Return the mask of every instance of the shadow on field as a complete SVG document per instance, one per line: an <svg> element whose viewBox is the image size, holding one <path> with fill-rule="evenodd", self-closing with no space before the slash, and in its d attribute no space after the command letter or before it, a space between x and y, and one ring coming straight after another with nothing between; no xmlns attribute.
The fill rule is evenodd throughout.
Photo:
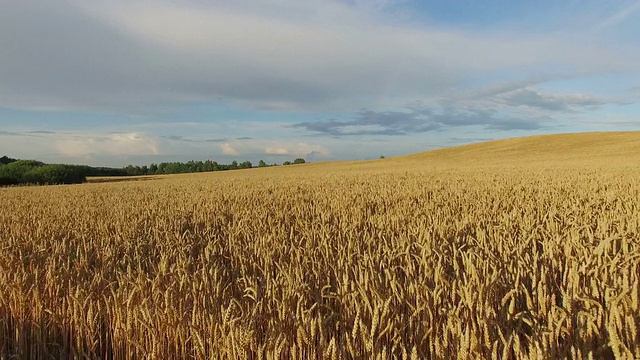
<svg viewBox="0 0 640 360"><path fill-rule="evenodd" d="M147 181L158 180L158 177L150 176L136 176L134 177L106 177L88 178L86 183L105 183L118 182L141 181Z"/></svg>

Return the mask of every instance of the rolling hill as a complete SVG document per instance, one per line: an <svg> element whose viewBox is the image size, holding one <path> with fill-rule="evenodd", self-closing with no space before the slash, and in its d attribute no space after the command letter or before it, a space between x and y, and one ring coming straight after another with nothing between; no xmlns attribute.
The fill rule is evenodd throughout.
<svg viewBox="0 0 640 360"><path fill-rule="evenodd" d="M637 164L640 160L640 132L595 132L591 133L559 134L534 136L491 141L435 150L421 153L398 157L392 160L399 161L418 162L430 162L453 165L457 164L508 165L539 163L554 164L579 163L602 163L603 159L609 164Z"/></svg>
<svg viewBox="0 0 640 360"><path fill-rule="evenodd" d="M572 166L598 168L603 167L624 167L640 165L640 131L632 132L601 132L541 135L490 141L434 150L412 154L382 159L359 161L320 162L304 164L299 166L262 169L260 171L284 171L292 173L312 171L327 172L353 172L368 171L383 172L406 171L420 171L436 168L458 168L463 169L505 167L509 168L522 167L549 167L554 168Z"/></svg>

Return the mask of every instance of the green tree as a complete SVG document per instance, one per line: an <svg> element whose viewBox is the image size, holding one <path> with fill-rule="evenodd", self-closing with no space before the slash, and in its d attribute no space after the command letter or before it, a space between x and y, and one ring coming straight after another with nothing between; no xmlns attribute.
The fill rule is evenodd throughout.
<svg viewBox="0 0 640 360"><path fill-rule="evenodd" d="M0 164L8 164L17 161L16 159L13 159L6 156L2 156L1 158L0 156Z"/></svg>
<svg viewBox="0 0 640 360"><path fill-rule="evenodd" d="M258 166L259 167L267 167L267 165L264 160L260 160Z"/></svg>
<svg viewBox="0 0 640 360"><path fill-rule="evenodd" d="M298 158L294 160L293 163L294 164L304 164L305 162L306 161L302 158Z"/></svg>

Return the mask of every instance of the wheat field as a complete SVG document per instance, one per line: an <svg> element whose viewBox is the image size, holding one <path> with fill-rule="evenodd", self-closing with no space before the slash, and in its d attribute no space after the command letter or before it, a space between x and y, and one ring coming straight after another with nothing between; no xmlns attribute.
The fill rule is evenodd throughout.
<svg viewBox="0 0 640 360"><path fill-rule="evenodd" d="M0 188L0 358L185 359L471 359L640 358L640 133L612 133L538 137L493 142L375 161L310 164L206 174L163 176L147 181L113 182L64 186Z"/></svg>

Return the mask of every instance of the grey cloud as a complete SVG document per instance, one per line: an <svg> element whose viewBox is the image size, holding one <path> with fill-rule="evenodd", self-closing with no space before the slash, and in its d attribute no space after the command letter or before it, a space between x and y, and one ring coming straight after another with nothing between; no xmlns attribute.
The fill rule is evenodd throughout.
<svg viewBox="0 0 640 360"><path fill-rule="evenodd" d="M549 39L543 36L500 36L498 41L495 34L395 26L382 26L343 1L324 1L301 5L297 2L245 1L238 5L233 2L170 1L158 2L71 0L67 1L4 1L0 15L0 47L4 55L0 59L0 104L17 108L96 108L139 113L153 105L178 106L186 102L223 102L260 109L351 109L369 105L373 99L390 98L405 100L441 95L481 73L491 74L527 66L532 74L541 72L547 65L560 63L588 69L637 65L633 58L612 52L603 57L595 46L576 45L562 39Z"/></svg>
<svg viewBox="0 0 640 360"><path fill-rule="evenodd" d="M169 140L196 143L215 143L226 142L232 140L253 140L253 137L241 137L230 139L232 138L206 138L204 139L192 138L176 135L172 135L170 136L163 136L162 138Z"/></svg>
<svg viewBox="0 0 640 360"><path fill-rule="evenodd" d="M521 80L496 83L481 89L465 92L453 97L457 100L476 100L490 98L524 89L531 89L537 85L551 81L568 80L590 76L599 73L593 69L589 71L579 71L563 73L548 74L532 76Z"/></svg>
<svg viewBox="0 0 640 360"><path fill-rule="evenodd" d="M32 101L27 98L33 97L36 106L98 104L105 101L112 101L117 93L117 97L141 90L142 75L135 74L145 74L144 63L149 54L142 54L139 45L105 25L91 19L66 2L14 2L3 3L3 9L0 13L0 47L6 55L0 62L0 75L5 86L0 86L0 95L6 98L15 99L9 106Z"/></svg>
<svg viewBox="0 0 640 360"><path fill-rule="evenodd" d="M238 43L228 44L225 38L212 37L209 45L201 48L158 42L155 37L117 24L119 20L100 13L103 6L89 1L79 7L72 2L29 2L11 1L3 5L0 15L0 47L5 55L0 60L0 100L7 106L22 108L49 107L88 107L126 110L152 103L178 103L216 99L264 109L311 107L334 101L339 102L350 94L375 92L388 81L381 71L390 61L383 51L372 55L380 59L380 67L353 66L359 57L345 54L352 46L341 42L335 44L325 43L325 35L321 28L312 27L299 29L291 23L284 22L275 32L282 33L298 30L310 33L308 41L302 41L296 37L286 36L293 43L287 44L261 30L262 22L257 22L256 38L240 39ZM432 83L451 83L452 73L431 76L428 72L415 73L420 59L412 59L413 65L401 74L399 81L419 78ZM214 24L203 29L203 37L216 32L234 34L238 29L220 29ZM241 18L229 20L231 26L248 26ZM193 4L174 5L178 9L189 9ZM314 42L323 42L328 48L318 49ZM212 7L207 13L216 14L216 7ZM326 67L326 63L335 63L338 67ZM411 87L415 90L417 81L413 81ZM184 38L185 44L192 39Z"/></svg>
<svg viewBox="0 0 640 360"><path fill-rule="evenodd" d="M57 133L53 131L39 130L35 130L33 131L29 131L25 132L28 134L53 134Z"/></svg>
<svg viewBox="0 0 640 360"><path fill-rule="evenodd" d="M457 144L462 143L473 143L491 141L496 139L492 138L470 138L450 137L452 138L448 138L449 142Z"/></svg>
<svg viewBox="0 0 640 360"><path fill-rule="evenodd" d="M540 117L541 118L525 119L518 119L514 118L498 119L492 123L485 124L485 128L488 130L504 131L515 130L536 130L544 127L544 123L551 120L550 118Z"/></svg>
<svg viewBox="0 0 640 360"><path fill-rule="evenodd" d="M47 135L56 134L55 132L43 131L34 131L18 132L0 131L0 135L12 136L19 137L29 137L34 138L34 137L38 138L43 137Z"/></svg>
<svg viewBox="0 0 640 360"><path fill-rule="evenodd" d="M201 139L187 138L187 137L175 135L174 135L162 137L169 140L178 141L196 143L218 142L222 142L229 141L229 139L225 138L221 138Z"/></svg>
<svg viewBox="0 0 640 360"><path fill-rule="evenodd" d="M607 103L618 102L614 100L607 101L588 94L564 94L544 93L532 88L523 88L503 94L499 97L505 104L512 106L519 106L521 105L551 111L569 111L578 108L596 108Z"/></svg>
<svg viewBox="0 0 640 360"><path fill-rule="evenodd" d="M614 121L612 122L593 123L593 124L597 124L603 126L619 126L624 127L628 126L633 127L640 127L640 121Z"/></svg>
<svg viewBox="0 0 640 360"><path fill-rule="evenodd" d="M296 123L291 127L333 136L374 135L403 135L444 130L451 127L474 126L482 126L489 130L534 130L543 127L544 123L552 119L545 117L537 117L517 118L512 116L500 117L492 110L468 108L463 110L448 108L439 112L427 107L416 107L404 112L395 111L379 112L369 110L362 110L351 120L342 121L334 119L330 120Z"/></svg>

